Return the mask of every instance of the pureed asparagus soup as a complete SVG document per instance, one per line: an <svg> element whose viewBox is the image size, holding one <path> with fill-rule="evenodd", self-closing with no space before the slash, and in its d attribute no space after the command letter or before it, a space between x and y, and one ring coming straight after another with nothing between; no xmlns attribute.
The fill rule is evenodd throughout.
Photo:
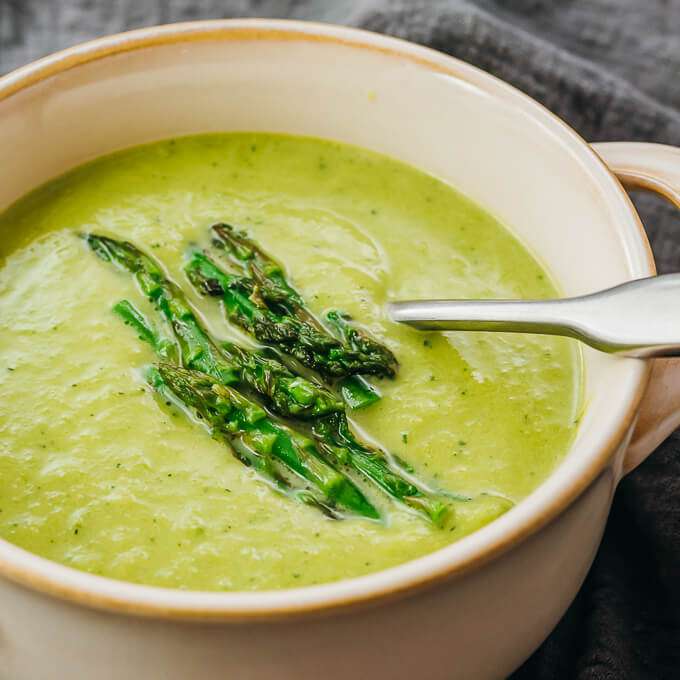
<svg viewBox="0 0 680 680"><path fill-rule="evenodd" d="M91 573L158 586L210 590L258 590L317 584L376 571L434 551L476 530L508 510L549 476L571 445L581 406L580 352L573 341L538 336L420 332L388 321L388 300L437 297L548 297L557 294L553 281L526 249L490 215L442 182L407 165L369 151L318 139L256 133L194 136L137 147L98 159L54 180L12 205L1 217L0 325L0 537L34 553ZM354 410L339 400L345 383L347 396L370 402L372 384L383 398ZM333 393L324 390L311 366L345 375L325 375ZM325 315L335 309L351 317L337 316L335 325Z"/></svg>

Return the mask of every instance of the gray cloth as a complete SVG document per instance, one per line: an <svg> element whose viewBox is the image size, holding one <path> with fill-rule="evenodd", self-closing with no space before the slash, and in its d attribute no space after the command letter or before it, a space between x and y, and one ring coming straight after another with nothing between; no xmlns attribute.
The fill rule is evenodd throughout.
<svg viewBox="0 0 680 680"><path fill-rule="evenodd" d="M320 20L372 29L423 43L472 63L503 78L533 96L572 125L588 140L640 140L680 144L680 0L433 0L279 0L0 0L0 72L4 72L61 48L99 36L153 24L209 18L261 16ZM680 677L680 430L619 486L603 544L579 596L551 636L514 677L518 680L539 678L660 680ZM677 214L657 198L636 196L635 201L644 219L661 272L680 270L680 222Z"/></svg>

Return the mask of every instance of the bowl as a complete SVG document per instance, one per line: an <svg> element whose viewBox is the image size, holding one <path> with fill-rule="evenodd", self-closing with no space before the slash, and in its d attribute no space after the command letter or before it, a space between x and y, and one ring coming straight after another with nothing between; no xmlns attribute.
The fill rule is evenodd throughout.
<svg viewBox="0 0 680 680"><path fill-rule="evenodd" d="M567 295L579 295L656 273L642 224L620 182L661 193L680 204L680 151L666 146L624 143L589 145L563 122L513 87L462 62L414 44L358 30L310 23L261 20L237 20L180 24L134 31L78 46L19 69L0 80L0 138L6 167L0 189L0 208L54 176L97 156L155 139L212 131L258 130L320 136L358 145L404 160L452 184L511 227L555 275ZM5 679L200 678L296 679L385 678L500 678L511 672L540 644L561 617L582 583L599 545L617 482L680 423L680 363L674 359L644 362L584 350L586 407L573 447L554 475L508 513L475 533L435 553L374 574L323 585L272 592L216 593L161 589L107 579L55 564L0 540L0 663Z"/></svg>

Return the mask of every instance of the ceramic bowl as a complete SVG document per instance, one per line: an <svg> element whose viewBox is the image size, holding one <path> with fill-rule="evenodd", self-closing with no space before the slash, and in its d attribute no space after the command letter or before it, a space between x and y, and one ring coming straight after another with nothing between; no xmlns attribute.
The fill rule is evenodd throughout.
<svg viewBox="0 0 680 680"><path fill-rule="evenodd" d="M260 130L320 136L358 145L404 160L449 182L512 227L553 272L566 294L576 296L656 272L641 222L618 179L680 200L680 150L641 144L589 145L560 120L511 86L462 62L413 44L353 29L295 22L236 20L156 27L94 41L44 59L0 79L0 138L5 168L0 186L0 208L54 176L101 154L156 139L209 131ZM146 587L94 576L52 563L0 540L0 674L4 680L189 678L258 680L375 678L444 680L504 677L522 662L554 627L581 585L597 550L618 481L680 423L680 383L677 361L617 359L585 349L586 408L574 445L557 471L527 499L485 528L442 550L383 572L330 584L275 592L203 593Z"/></svg>

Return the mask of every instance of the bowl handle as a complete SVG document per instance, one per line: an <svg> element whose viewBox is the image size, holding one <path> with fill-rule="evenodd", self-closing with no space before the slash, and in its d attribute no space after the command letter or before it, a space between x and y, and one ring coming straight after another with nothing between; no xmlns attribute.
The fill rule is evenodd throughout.
<svg viewBox="0 0 680 680"><path fill-rule="evenodd" d="M664 440L680 425L680 358L653 359L651 376L639 410L637 422L623 462L623 475L636 467ZM680 208L680 148L659 144L624 142L594 143L593 148L615 174L625 188L629 190L643 190L662 195Z"/></svg>

